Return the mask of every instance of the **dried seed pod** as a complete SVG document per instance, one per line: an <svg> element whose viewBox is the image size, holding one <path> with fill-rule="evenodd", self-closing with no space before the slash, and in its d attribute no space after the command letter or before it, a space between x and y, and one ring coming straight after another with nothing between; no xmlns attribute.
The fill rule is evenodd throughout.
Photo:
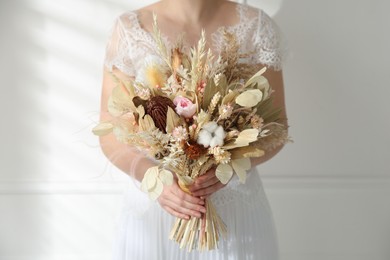
<svg viewBox="0 0 390 260"><path fill-rule="evenodd" d="M175 110L175 106L171 99L167 97L160 96L156 96L154 97L153 97L147 102L146 107L146 114L150 115L152 118L157 128L161 130L162 132L166 133L166 121L167 117L168 107L170 107L174 110Z"/></svg>

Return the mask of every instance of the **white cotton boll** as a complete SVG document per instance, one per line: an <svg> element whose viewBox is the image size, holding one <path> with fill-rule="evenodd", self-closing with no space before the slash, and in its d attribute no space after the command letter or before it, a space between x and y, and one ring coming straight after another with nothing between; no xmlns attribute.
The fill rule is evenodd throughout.
<svg viewBox="0 0 390 260"><path fill-rule="evenodd" d="M213 148L218 145L218 138L215 138L215 137L211 139L210 143L210 147Z"/></svg>
<svg viewBox="0 0 390 260"><path fill-rule="evenodd" d="M213 122L209 122L203 126L202 130L199 132L199 136L197 142L198 144L202 144L203 146L208 147L214 148L216 146L223 146L224 142L224 137L225 139L226 134L222 126L219 126L216 122L212 121Z"/></svg>
<svg viewBox="0 0 390 260"><path fill-rule="evenodd" d="M198 140L197 138L197 143L203 145L204 147L208 147L210 144L212 137L211 133L209 133L209 132L205 130L201 130L199 133Z"/></svg>
<svg viewBox="0 0 390 260"><path fill-rule="evenodd" d="M211 133L212 133L216 130L218 126L216 122L212 121L207 123L203 126L203 129Z"/></svg>
<svg viewBox="0 0 390 260"><path fill-rule="evenodd" d="M215 145L222 146L223 146L224 143L223 138L215 138L217 139L216 142L217 144Z"/></svg>
<svg viewBox="0 0 390 260"><path fill-rule="evenodd" d="M219 139L222 139L222 143L224 138L225 138L226 134L222 126L218 126L214 133L215 135L219 137Z"/></svg>

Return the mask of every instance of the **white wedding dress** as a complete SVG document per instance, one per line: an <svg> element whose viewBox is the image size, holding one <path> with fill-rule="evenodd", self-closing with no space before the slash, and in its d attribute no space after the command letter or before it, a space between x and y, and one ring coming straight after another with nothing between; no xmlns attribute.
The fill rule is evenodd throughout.
<svg viewBox="0 0 390 260"><path fill-rule="evenodd" d="M130 180L124 196L124 204L118 224L114 245L114 260L212 260L227 259L242 260L246 259L265 260L278 260L278 248L272 213L257 170L253 167L248 174L248 178L245 184L239 183L236 175L224 188L213 194L210 198L227 226L228 230L228 239L220 239L218 250L198 252L194 249L191 253L179 248L178 244L167 238L175 218L162 209L157 201L151 201L138 187L138 182ZM260 10L246 5L237 4L237 13L240 22L233 26L221 27L211 35L213 52L217 55L222 41L222 32L223 28L236 34L242 51L255 51L254 55L241 61L249 63L260 63L272 69L277 70L281 69L281 62L280 43L276 27L270 17ZM137 77L137 69L141 68L145 59L150 55L155 55L156 44L151 34L141 27L136 11L127 11L117 18L113 28L111 37L108 43L104 65L109 70L115 67L129 76ZM165 39L169 47L169 41Z"/></svg>

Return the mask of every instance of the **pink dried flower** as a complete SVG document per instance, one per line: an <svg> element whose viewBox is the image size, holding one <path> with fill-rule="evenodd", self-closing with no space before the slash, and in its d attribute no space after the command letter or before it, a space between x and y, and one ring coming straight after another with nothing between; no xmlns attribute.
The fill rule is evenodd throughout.
<svg viewBox="0 0 390 260"><path fill-rule="evenodd" d="M196 104L193 104L188 98L180 96L177 96L173 101L176 107L176 113L186 118L191 118L195 113L197 108Z"/></svg>
<svg viewBox="0 0 390 260"><path fill-rule="evenodd" d="M187 140L188 136L188 132L187 132L186 128L185 128L181 126L177 126L179 127L175 127L172 133L172 135L175 139L179 141L183 140Z"/></svg>

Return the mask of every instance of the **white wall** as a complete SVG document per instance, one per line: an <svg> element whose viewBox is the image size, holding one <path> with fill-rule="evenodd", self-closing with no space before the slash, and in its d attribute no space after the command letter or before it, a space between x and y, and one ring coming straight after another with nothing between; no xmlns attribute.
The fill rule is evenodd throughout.
<svg viewBox="0 0 390 260"><path fill-rule="evenodd" d="M306 0L287 1L265 0L247 2L263 8L275 17L288 42L290 56L285 65L286 97L291 134L296 142L288 145L275 159L259 167L275 216L283 260L385 260L390 259L389 243L390 239L390 151L390 129L389 110L390 82L387 70L389 57L390 36L387 29L390 20L387 15L390 5L389 1L373 0L314 1ZM98 147L97 139L89 133L98 116L102 62L105 42L114 17L124 10L135 8L150 1L97 0L21 0L0 2L1 51L0 68L1 89L0 102L1 119L0 136L0 260L89 260L110 259L110 245L121 202L121 192L125 187L126 176L107 166L107 162Z"/></svg>

